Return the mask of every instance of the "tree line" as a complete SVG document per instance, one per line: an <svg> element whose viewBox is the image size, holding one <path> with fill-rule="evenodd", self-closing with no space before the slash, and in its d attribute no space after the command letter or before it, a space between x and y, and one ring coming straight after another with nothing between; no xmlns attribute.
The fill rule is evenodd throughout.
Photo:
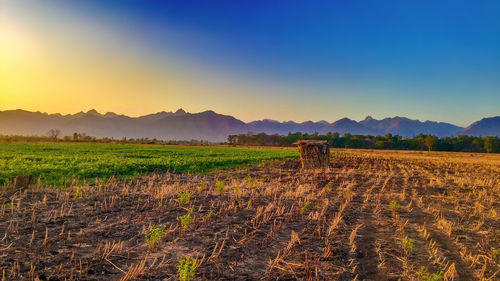
<svg viewBox="0 0 500 281"><path fill-rule="evenodd" d="M496 136L477 137L465 135L438 138L432 135L420 134L412 138L404 137L397 135L387 134L383 136L359 135L345 134L342 136L337 133L330 133L322 135L316 133L310 134L297 132L286 135L270 134L261 133L257 134L250 132L245 134L228 135L227 144L234 145L257 146L293 146L293 143L299 140L326 140L332 148L338 148L387 149L400 150L414 150L470 152L500 153L500 139ZM81 133L74 133L70 136L62 136L59 130L55 129L49 131L46 136L30 136L8 135L0 135L0 142L79 142L102 143L133 144L196 145L209 145L214 143L203 140L184 140L180 141L172 140L167 141L163 140L144 138L123 138L119 139L111 138L98 138Z"/></svg>
<svg viewBox="0 0 500 281"><path fill-rule="evenodd" d="M124 137L119 139L106 137L102 138L87 135L86 133L78 133L76 132L69 136L62 136L60 130L56 129L50 129L45 136L4 135L0 135L0 142L55 142L76 143L80 142L85 143L97 143L120 144L148 144L171 145L207 145L212 144L206 140L169 140L167 141L154 138L153 139L147 138L128 138Z"/></svg>
<svg viewBox="0 0 500 281"><path fill-rule="evenodd" d="M332 148L352 148L375 149L414 150L470 152L500 153L500 139L496 136L478 137L463 135L439 138L432 135L420 134L412 138L404 137L397 135L387 134L383 136L359 135L345 134L342 136L337 133L330 133L322 135L316 133L312 134L302 133L289 133L288 135L268 134L262 133L256 134L249 132L250 133L232 135L228 136L228 144L233 145L264 146L292 146L295 141L302 140L326 140Z"/></svg>

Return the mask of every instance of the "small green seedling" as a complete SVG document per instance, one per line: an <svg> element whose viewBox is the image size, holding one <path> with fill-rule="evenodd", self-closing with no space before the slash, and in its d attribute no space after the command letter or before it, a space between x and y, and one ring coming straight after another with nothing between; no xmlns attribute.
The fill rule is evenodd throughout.
<svg viewBox="0 0 500 281"><path fill-rule="evenodd" d="M397 213L397 211L398 211L400 207L400 203L395 200L392 200L390 203L390 208L393 213Z"/></svg>
<svg viewBox="0 0 500 281"><path fill-rule="evenodd" d="M346 198L350 197L353 193L353 191L349 189L348 189L346 190L345 190L344 194L345 198Z"/></svg>
<svg viewBox="0 0 500 281"><path fill-rule="evenodd" d="M200 184L199 191L201 192L205 190L207 186L208 185L204 182L201 182Z"/></svg>
<svg viewBox="0 0 500 281"><path fill-rule="evenodd" d="M188 211L188 213L182 216L181 217L181 223L184 230L186 230L188 228L191 223L193 219L192 216L193 208L190 208Z"/></svg>
<svg viewBox="0 0 500 281"><path fill-rule="evenodd" d="M207 214L205 216L207 219L211 217L214 213L215 212L211 209L212 210L209 210Z"/></svg>
<svg viewBox="0 0 500 281"><path fill-rule="evenodd" d="M197 263L197 259L192 260L188 257L185 258L180 260L178 265L177 266L178 277L180 281L192 281L196 273Z"/></svg>
<svg viewBox="0 0 500 281"><path fill-rule="evenodd" d="M401 239L401 241L402 247L405 252L407 255L411 253L414 247L414 240L406 236Z"/></svg>
<svg viewBox="0 0 500 281"><path fill-rule="evenodd" d="M495 260L499 255L500 257L500 248L496 249L492 249L492 259Z"/></svg>
<svg viewBox="0 0 500 281"><path fill-rule="evenodd" d="M145 240L148 245L152 247L156 244L158 240L162 238L167 232L166 227L165 225L156 227L154 224L152 224L148 232L144 233L145 237Z"/></svg>
<svg viewBox="0 0 500 281"><path fill-rule="evenodd" d="M300 211L300 214L303 215L308 209L311 203L310 201L307 201L303 203L305 204L301 207Z"/></svg>
<svg viewBox="0 0 500 281"><path fill-rule="evenodd" d="M178 201L179 205L183 205L189 203L192 196L193 195L186 190L178 194Z"/></svg>
<svg viewBox="0 0 500 281"><path fill-rule="evenodd" d="M237 197L238 197L240 190L241 187L240 186L236 186L235 188L234 186L233 192L236 196Z"/></svg>
<svg viewBox="0 0 500 281"><path fill-rule="evenodd" d="M257 180L250 177L250 176L246 176L248 177L245 177L245 180L247 183L248 188L251 188L257 186Z"/></svg>
<svg viewBox="0 0 500 281"><path fill-rule="evenodd" d="M252 208L252 200L250 199L247 203L247 207L245 207L249 210L253 209Z"/></svg>
<svg viewBox="0 0 500 281"><path fill-rule="evenodd" d="M225 190L225 181L218 181L216 184L216 190L218 194L222 196L223 194L224 196Z"/></svg>
<svg viewBox="0 0 500 281"><path fill-rule="evenodd" d="M423 266L417 271L417 275L420 281L441 281L443 278L443 271L441 271L438 273L436 273L430 274L425 266Z"/></svg>
<svg viewBox="0 0 500 281"><path fill-rule="evenodd" d="M73 197L73 201L76 201L80 196L80 189L81 188L77 187L76 191Z"/></svg>
<svg viewBox="0 0 500 281"><path fill-rule="evenodd" d="M324 187L325 192L329 193L330 192L331 192L333 184L333 182L328 182L330 183L327 183Z"/></svg>

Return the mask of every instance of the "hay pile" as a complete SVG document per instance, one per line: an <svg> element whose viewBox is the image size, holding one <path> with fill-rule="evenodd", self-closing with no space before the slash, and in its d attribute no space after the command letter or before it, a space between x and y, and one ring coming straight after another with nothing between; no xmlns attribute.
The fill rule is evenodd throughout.
<svg viewBox="0 0 500 281"><path fill-rule="evenodd" d="M328 143L326 141L310 140L301 140L294 143L294 144L298 145L300 153L300 158L302 165L302 169L316 169L320 168L325 169L328 167L329 163L330 151Z"/></svg>

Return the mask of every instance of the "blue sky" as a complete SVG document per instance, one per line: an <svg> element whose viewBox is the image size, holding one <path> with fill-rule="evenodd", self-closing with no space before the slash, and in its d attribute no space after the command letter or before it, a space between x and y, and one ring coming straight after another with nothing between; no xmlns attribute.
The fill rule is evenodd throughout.
<svg viewBox="0 0 500 281"><path fill-rule="evenodd" d="M14 4L2 0L10 24L22 26L44 40L48 50L58 47L71 50L62 64L76 56L87 57L100 69L108 57L124 61L131 60L137 71L159 79L145 78L127 88L136 90L124 94L111 86L90 88L97 93L82 106L135 115L153 111L170 110L182 107L190 111L209 109L233 115L246 121L265 118L281 120L321 120L334 121L343 117L359 120L368 115L378 118L400 115L422 120L438 120L463 125L487 116L500 115L500 1L79 1ZM74 111L81 103L63 108L46 103L25 106L44 111ZM108 70L109 84L131 80L129 74L121 74L118 66ZM11 98L5 107L23 107L22 99L15 100ZM98 78L86 76L85 84L91 84ZM69 89L47 88L46 92L65 91ZM114 106L107 101L124 97ZM141 109L127 105L127 101L136 105L144 104ZM92 67L89 61L88 67L74 70L79 73ZM163 81L161 77L176 77L174 81ZM34 90L25 90L27 96L37 94ZM74 69L75 65L64 65L64 69Z"/></svg>

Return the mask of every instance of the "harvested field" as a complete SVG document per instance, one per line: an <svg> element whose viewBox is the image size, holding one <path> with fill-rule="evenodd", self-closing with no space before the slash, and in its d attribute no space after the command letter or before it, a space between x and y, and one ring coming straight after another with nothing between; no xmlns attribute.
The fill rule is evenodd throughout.
<svg viewBox="0 0 500 281"><path fill-rule="evenodd" d="M327 280L499 280L500 270L500 155L352 150L335 153L327 170L301 171L298 159L267 162L247 168L236 168L204 174L188 174L160 173L128 179L113 179L90 186L78 186L62 189L31 188L20 193L6 188L1 190L0 231L0 272L5 280L178 280L177 266L182 258L196 259L195 280L213 279L222 280L288 280L292 279Z"/></svg>

